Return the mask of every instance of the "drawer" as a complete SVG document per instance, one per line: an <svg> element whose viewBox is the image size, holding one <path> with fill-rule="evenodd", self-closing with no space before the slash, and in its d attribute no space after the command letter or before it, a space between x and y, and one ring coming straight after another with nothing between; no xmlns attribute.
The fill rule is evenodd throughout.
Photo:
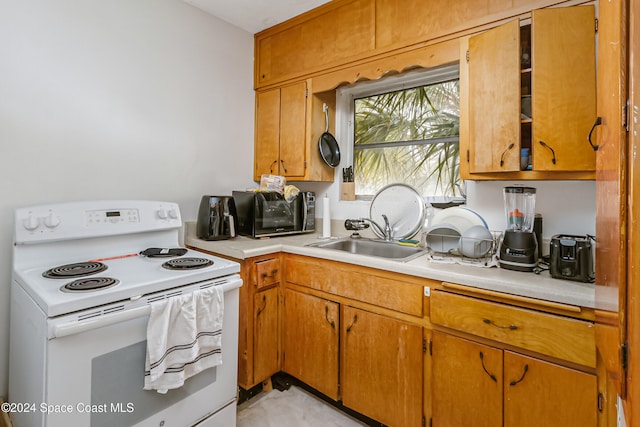
<svg viewBox="0 0 640 427"><path fill-rule="evenodd" d="M574 319L487 301L437 290L431 293L431 323L478 336L589 367L595 367L596 363L595 329L592 322Z"/></svg>
<svg viewBox="0 0 640 427"><path fill-rule="evenodd" d="M255 262L256 285L258 289L266 288L274 285L280 282L280 278L281 274L280 269L280 258L274 258Z"/></svg>
<svg viewBox="0 0 640 427"><path fill-rule="evenodd" d="M336 262L307 258L288 256L285 261L286 281L321 291L415 316L422 317L424 312L423 302L424 298L424 286L417 284L425 279L414 279L413 282L399 274L391 274L372 269L353 266Z"/></svg>

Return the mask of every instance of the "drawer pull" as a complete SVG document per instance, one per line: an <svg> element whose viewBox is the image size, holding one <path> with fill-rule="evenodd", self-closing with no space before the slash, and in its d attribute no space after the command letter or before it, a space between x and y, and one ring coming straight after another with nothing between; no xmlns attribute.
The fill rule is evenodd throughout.
<svg viewBox="0 0 640 427"><path fill-rule="evenodd" d="M278 269L273 269L271 272L271 274L265 273L267 272L262 273L262 278L264 279L270 277L275 277L278 271Z"/></svg>
<svg viewBox="0 0 640 427"><path fill-rule="evenodd" d="M525 364L523 373L519 380L515 380L510 382L510 386L514 386L523 381L528 371L528 364Z"/></svg>
<svg viewBox="0 0 640 427"><path fill-rule="evenodd" d="M353 320L350 326L347 327L346 331L347 333L351 331L352 327L354 326L357 321L357 315L358 314L354 315Z"/></svg>
<svg viewBox="0 0 640 427"><path fill-rule="evenodd" d="M263 312L266 307L267 302L266 301L266 295L263 295L263 303L262 307L259 308L257 312L257 316L258 316Z"/></svg>
<svg viewBox="0 0 640 427"><path fill-rule="evenodd" d="M333 330L334 328L335 330L335 323L333 320L329 320L328 317L329 306L325 306L325 318L328 323L329 323Z"/></svg>
<svg viewBox="0 0 640 427"><path fill-rule="evenodd" d="M492 320L488 319L483 319L483 322L487 324L495 327L500 329L504 329L515 330L519 328L515 325L502 326L495 323Z"/></svg>
<svg viewBox="0 0 640 427"><path fill-rule="evenodd" d="M479 356L481 361L482 367L485 372L493 381L497 383L497 379L496 376L488 371L484 364L484 356L483 352L479 352Z"/></svg>

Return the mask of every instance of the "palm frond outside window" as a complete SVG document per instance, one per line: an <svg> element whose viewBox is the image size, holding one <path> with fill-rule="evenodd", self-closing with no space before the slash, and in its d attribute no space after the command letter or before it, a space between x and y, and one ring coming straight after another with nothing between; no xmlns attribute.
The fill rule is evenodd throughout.
<svg viewBox="0 0 640 427"><path fill-rule="evenodd" d="M459 80L455 79L428 85L354 99L354 163L356 194L360 196L372 195L385 185L396 182L403 182L413 186L426 196L432 195L455 196L459 177Z"/></svg>

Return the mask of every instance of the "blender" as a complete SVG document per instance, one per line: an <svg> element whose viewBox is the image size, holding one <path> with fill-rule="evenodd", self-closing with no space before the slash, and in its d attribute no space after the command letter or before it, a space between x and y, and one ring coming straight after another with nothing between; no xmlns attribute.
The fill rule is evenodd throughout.
<svg viewBox="0 0 640 427"><path fill-rule="evenodd" d="M500 267L507 269L519 271L533 271L537 264L538 245L534 230L535 208L536 189L531 187L512 186L504 188L504 201L507 224L500 247Z"/></svg>

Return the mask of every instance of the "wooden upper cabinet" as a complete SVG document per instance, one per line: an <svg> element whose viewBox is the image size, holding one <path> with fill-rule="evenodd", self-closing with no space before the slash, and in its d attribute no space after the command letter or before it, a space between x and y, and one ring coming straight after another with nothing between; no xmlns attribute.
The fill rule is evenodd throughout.
<svg viewBox="0 0 640 427"><path fill-rule="evenodd" d="M255 150L254 163L255 161L254 179L259 180L261 174L278 173L280 130L280 89L276 89L256 93L256 111Z"/></svg>
<svg viewBox="0 0 640 427"><path fill-rule="evenodd" d="M330 64L339 65L355 55L374 50L375 14L375 0L352 0L350 1L332 2L324 7L316 9L311 13L294 19L287 25L269 29L255 36L256 63L255 76L256 87L306 74L310 70L320 68Z"/></svg>
<svg viewBox="0 0 640 427"><path fill-rule="evenodd" d="M532 148L533 152L533 169L548 171L595 170L595 153L588 143L587 137L596 117L595 27L595 11L593 6L574 7L534 10L532 14L532 70L533 92L532 96L533 130Z"/></svg>
<svg viewBox="0 0 640 427"><path fill-rule="evenodd" d="M256 93L256 113L255 162L254 179L259 182L261 174L276 174L285 176L289 178L303 178L305 174L306 160L306 119L307 91L306 82L300 82L295 84Z"/></svg>
<svg viewBox="0 0 640 427"><path fill-rule="evenodd" d="M518 19L461 41L468 46L461 71L461 129L461 148L462 158L461 173L464 179L484 179L481 174L496 179L496 173L510 173L508 177L518 179L594 179L595 154L587 138L596 117L595 102L595 13L593 5L533 10L531 24L521 25ZM524 170L527 164L521 165L521 148L527 148L531 156L531 170Z"/></svg>
<svg viewBox="0 0 640 427"><path fill-rule="evenodd" d="M519 143L520 137L520 98L519 21L513 21L469 39L468 61L469 65L469 112L470 154L470 172L505 171L520 171Z"/></svg>

